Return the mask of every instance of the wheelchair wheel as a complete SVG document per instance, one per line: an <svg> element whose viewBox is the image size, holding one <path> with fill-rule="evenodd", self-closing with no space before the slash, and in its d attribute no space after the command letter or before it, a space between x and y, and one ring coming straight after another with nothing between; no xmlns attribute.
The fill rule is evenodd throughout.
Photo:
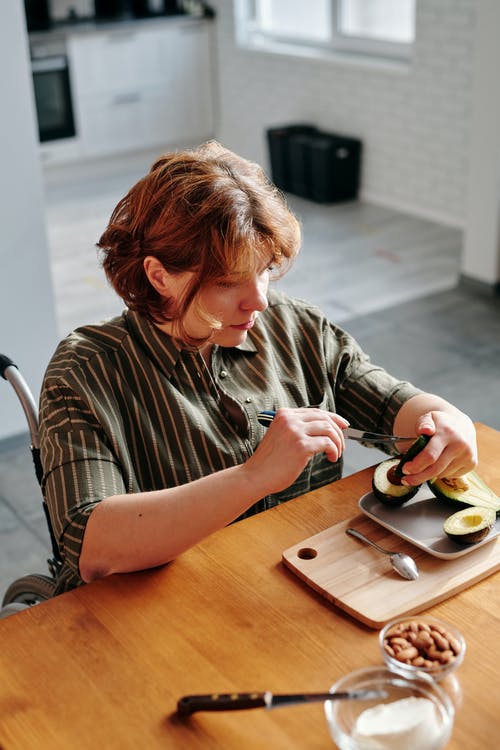
<svg viewBox="0 0 500 750"><path fill-rule="evenodd" d="M53 597L56 589L56 582L54 578L39 574L29 574L14 581L8 588L4 596L2 603L2 607L12 604L24 605L25 607L32 606L49 599Z"/></svg>

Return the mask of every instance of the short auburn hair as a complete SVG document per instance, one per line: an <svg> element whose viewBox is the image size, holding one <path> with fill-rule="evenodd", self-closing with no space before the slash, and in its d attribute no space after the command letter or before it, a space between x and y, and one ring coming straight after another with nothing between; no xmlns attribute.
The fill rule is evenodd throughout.
<svg viewBox="0 0 500 750"><path fill-rule="evenodd" d="M108 225L97 244L101 251L102 264L109 282L128 307L158 323L175 320L181 323L186 311L205 284L236 275L247 276L266 262L272 263L274 277L282 276L299 251L301 236L299 223L288 207L284 196L268 179L260 166L237 155L213 140L194 149L167 153L156 160L148 173L134 185L113 211ZM174 274L193 270L194 276L180 305L159 294L150 283L144 269L144 259L149 256L157 258L168 272Z"/></svg>

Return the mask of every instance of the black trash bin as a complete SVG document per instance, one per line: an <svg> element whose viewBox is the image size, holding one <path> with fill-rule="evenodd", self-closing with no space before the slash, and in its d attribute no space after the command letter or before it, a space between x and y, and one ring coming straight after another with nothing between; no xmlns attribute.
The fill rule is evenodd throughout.
<svg viewBox="0 0 500 750"><path fill-rule="evenodd" d="M293 192L291 183L290 166L290 140L292 136L298 137L316 132L317 128L309 124L295 124L271 128L266 131L268 145L272 179L275 185L282 190L288 192Z"/></svg>
<svg viewBox="0 0 500 750"><path fill-rule="evenodd" d="M361 144L360 140L343 136L325 133L311 139L309 146L310 170L310 199L322 203L329 203L353 200L357 198L360 182L361 152Z"/></svg>
<svg viewBox="0 0 500 750"><path fill-rule="evenodd" d="M322 131L312 125L292 125L273 129L267 131L270 154L271 172L273 181L281 190L321 203L332 203L356 199L359 191L361 166L362 144L359 139Z"/></svg>

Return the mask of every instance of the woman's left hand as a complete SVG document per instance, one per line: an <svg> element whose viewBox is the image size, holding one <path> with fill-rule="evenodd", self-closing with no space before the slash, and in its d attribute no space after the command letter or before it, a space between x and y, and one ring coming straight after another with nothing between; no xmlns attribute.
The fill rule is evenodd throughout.
<svg viewBox="0 0 500 750"><path fill-rule="evenodd" d="M473 423L468 416L453 405L435 394L421 393L412 397L402 405L394 421L393 430L396 435L429 435L430 439L424 449L411 461L405 464L403 471L405 475L403 482L408 485L415 486L437 477L455 478L473 470L477 464L477 454L476 433Z"/></svg>
<svg viewBox="0 0 500 750"><path fill-rule="evenodd" d="M477 455L476 434L474 426L469 417L453 407L453 410L433 410L425 413L418 417L415 424L416 434L429 435L430 439L426 446L415 458L404 465L403 472L405 476L402 483L414 486L419 485L432 478L441 477L451 478L460 476L474 469L477 464Z"/></svg>

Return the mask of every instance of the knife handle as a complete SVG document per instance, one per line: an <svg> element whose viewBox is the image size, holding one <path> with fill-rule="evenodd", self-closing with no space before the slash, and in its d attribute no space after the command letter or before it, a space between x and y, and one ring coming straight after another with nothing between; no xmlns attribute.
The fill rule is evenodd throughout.
<svg viewBox="0 0 500 750"><path fill-rule="evenodd" d="M276 414L275 410L265 410L258 413L257 418L258 422L265 427L269 426L273 420Z"/></svg>
<svg viewBox="0 0 500 750"><path fill-rule="evenodd" d="M177 708L178 715L183 716L188 716L197 711L216 711L237 710L253 708L261 708L266 706L265 693L252 692L252 693L211 694L205 695L189 695L181 697L178 701Z"/></svg>

